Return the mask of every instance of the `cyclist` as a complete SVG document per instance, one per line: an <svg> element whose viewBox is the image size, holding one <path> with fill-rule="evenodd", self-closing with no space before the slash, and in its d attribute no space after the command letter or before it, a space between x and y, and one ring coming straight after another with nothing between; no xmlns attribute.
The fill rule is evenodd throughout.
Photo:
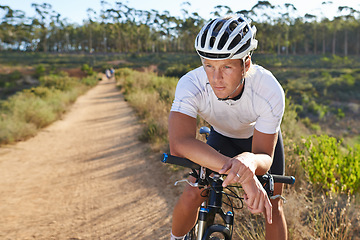
<svg viewBox="0 0 360 240"><path fill-rule="evenodd" d="M209 22L202 28L195 40L195 48L202 62L202 66L189 72L180 79L177 86L174 100L169 117L169 141L171 154L187 158L199 164L222 174L228 174L223 186L238 182L242 185L245 192L245 203L252 213L265 213L266 219L266 239L287 239L287 233L286 224L281 201L277 199L270 201L255 175L260 175L269 171L274 174L284 174L284 163L283 146L280 128L280 124L284 111L285 99L283 89L273 75L267 70L260 66L252 64L251 55L257 45L255 26L251 26L251 22L242 15L214 19ZM186 186L173 211L173 217L171 239L183 239L185 235L195 224L199 207L204 198L200 195L201 189ZM196 119L198 115L207 121L211 126L211 131L206 144L196 139ZM274 195L282 195L282 184L275 184Z"/></svg>

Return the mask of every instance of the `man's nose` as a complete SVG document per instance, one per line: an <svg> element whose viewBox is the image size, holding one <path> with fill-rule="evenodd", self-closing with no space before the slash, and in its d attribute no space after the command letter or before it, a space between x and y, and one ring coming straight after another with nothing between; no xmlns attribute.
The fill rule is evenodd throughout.
<svg viewBox="0 0 360 240"><path fill-rule="evenodd" d="M214 81L218 81L222 79L222 74L220 70L219 69L215 69L213 73L213 79Z"/></svg>

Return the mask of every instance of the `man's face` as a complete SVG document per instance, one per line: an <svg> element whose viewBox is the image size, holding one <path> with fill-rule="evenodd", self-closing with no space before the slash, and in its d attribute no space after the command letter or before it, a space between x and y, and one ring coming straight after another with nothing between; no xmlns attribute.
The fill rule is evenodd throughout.
<svg viewBox="0 0 360 240"><path fill-rule="evenodd" d="M239 59L212 60L202 58L202 63L208 78L210 84L215 94L219 98L228 98L226 97L232 98L240 94L242 88L238 88L235 92L233 92L238 86L240 82L243 77L243 65L241 60Z"/></svg>

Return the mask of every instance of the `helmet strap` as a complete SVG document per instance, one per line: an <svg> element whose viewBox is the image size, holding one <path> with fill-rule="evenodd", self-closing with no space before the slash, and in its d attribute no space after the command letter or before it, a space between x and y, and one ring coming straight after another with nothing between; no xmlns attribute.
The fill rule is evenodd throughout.
<svg viewBox="0 0 360 240"><path fill-rule="evenodd" d="M232 93L231 93L225 98L218 98L219 101L223 101L228 100L233 98L230 98L231 95L235 93L238 88L244 83L245 78L242 78L238 85L237 86ZM243 92L239 93L242 94L242 93Z"/></svg>

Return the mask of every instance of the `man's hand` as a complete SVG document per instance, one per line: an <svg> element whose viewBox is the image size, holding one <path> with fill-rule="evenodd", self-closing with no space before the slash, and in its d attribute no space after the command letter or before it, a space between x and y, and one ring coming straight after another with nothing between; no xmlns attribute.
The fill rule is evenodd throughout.
<svg viewBox="0 0 360 240"><path fill-rule="evenodd" d="M254 164L252 160L252 155L253 154L249 153L247 155L242 154L235 157L231 159L226 163L224 164L222 168L219 172L221 174L228 174L223 184L224 187L232 183L236 183L238 182L242 184L249 182L247 181L252 181L255 175L255 168ZM242 155L246 156L246 161L245 159Z"/></svg>
<svg viewBox="0 0 360 240"><path fill-rule="evenodd" d="M272 206L266 192L257 178L255 174L255 167L253 163L250 159L247 161L240 155L236 157L229 160L218 173L223 174L229 173L224 181L223 188L230 184L239 182L242 186L245 192L245 202L252 214L253 213L266 213L268 223L271 224L272 222Z"/></svg>
<svg viewBox="0 0 360 240"><path fill-rule="evenodd" d="M254 180L254 181L250 182L247 184L242 184L242 186L245 192L244 200L250 211L250 212L254 214L259 213L266 213L267 220L270 225L272 222L272 205L268 197L266 192L259 181L255 175Z"/></svg>

